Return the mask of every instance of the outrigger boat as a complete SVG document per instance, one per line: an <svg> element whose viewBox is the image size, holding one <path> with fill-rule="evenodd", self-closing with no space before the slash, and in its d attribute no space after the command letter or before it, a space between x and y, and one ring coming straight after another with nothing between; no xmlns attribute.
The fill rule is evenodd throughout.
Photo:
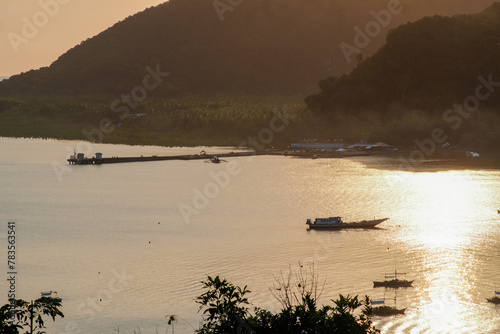
<svg viewBox="0 0 500 334"><path fill-rule="evenodd" d="M385 280L383 281L374 281L374 287L384 287L391 288L408 287L412 287L413 279L412 281L406 280L401 280L397 278L398 273L395 271L394 274L386 274L385 276ZM405 273L399 273L401 275L405 275ZM392 280L386 280L389 279L392 278Z"/></svg>
<svg viewBox="0 0 500 334"><path fill-rule="evenodd" d="M399 310L396 306L397 295L395 293L394 300L394 306L389 306L385 305L385 296L384 294L384 299L380 300L372 300L371 303L372 306L377 305L383 305L372 308L372 314L375 316L392 316L401 314L405 314L406 308L400 309Z"/></svg>
<svg viewBox="0 0 500 334"><path fill-rule="evenodd" d="M57 297L57 291L50 291L48 292L41 292L41 297L43 298L45 297L57 302L61 302L62 300L62 298Z"/></svg>
<svg viewBox="0 0 500 334"><path fill-rule="evenodd" d="M491 298L486 298L488 302L495 304L500 304L500 299L499 294L500 296L500 291L495 291L495 296Z"/></svg>
<svg viewBox="0 0 500 334"><path fill-rule="evenodd" d="M307 219L306 223L309 229L334 229L357 228L373 228L377 225L389 219L389 218L378 219L374 220L368 220L370 221L365 220L358 222L354 222L344 223L340 217L332 217L328 218L316 218L312 223L311 219Z"/></svg>
<svg viewBox="0 0 500 334"><path fill-rule="evenodd" d="M406 309L398 309L394 307L384 306L386 305L378 307L372 309L372 314L376 316L389 316L401 314L405 314Z"/></svg>
<svg viewBox="0 0 500 334"><path fill-rule="evenodd" d="M214 156L212 157L208 160L205 161L205 163L217 163L217 164L222 162L226 162L228 161L218 158L220 157Z"/></svg>
<svg viewBox="0 0 500 334"><path fill-rule="evenodd" d="M402 314L405 314L406 308L402 309L397 309L399 308L384 305L372 308L372 314L375 316L390 316ZM384 304L385 301L372 301L371 304L373 305Z"/></svg>

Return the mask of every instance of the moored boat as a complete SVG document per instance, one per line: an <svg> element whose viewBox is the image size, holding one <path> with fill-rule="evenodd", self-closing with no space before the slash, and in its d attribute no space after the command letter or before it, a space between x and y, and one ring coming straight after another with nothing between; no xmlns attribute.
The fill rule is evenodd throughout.
<svg viewBox="0 0 500 334"><path fill-rule="evenodd" d="M372 300L371 303L372 306L377 305L383 305L381 306L373 307L372 310L371 314L375 316L392 316L401 314L405 314L406 308L400 309L396 306L397 297L395 294L394 301L394 306L389 306L385 305L385 295L383 300Z"/></svg>
<svg viewBox="0 0 500 334"><path fill-rule="evenodd" d="M223 162L228 162L225 160L221 159L217 156L212 156L210 159L205 161L207 163L215 163L217 164Z"/></svg>
<svg viewBox="0 0 500 334"><path fill-rule="evenodd" d="M390 316L402 314L405 314L406 308L402 309L399 309L395 307L385 306L386 305L382 306L376 307L372 309L372 315L377 316Z"/></svg>
<svg viewBox="0 0 500 334"><path fill-rule="evenodd" d="M495 304L500 304L500 299L499 294L500 296L500 291L495 291L495 296L491 298L486 298L488 302Z"/></svg>
<svg viewBox="0 0 500 334"><path fill-rule="evenodd" d="M311 219L307 219L306 223L310 229L333 229L356 228L373 228L377 225L389 219L389 218L378 219L370 220L365 220L358 222L350 222L346 223L342 221L341 217L330 217L328 218L316 218L312 223Z"/></svg>
<svg viewBox="0 0 500 334"><path fill-rule="evenodd" d="M47 292L41 292L41 297L44 298L48 298L52 300L57 302L61 302L62 300L62 298L59 298L56 291L51 291Z"/></svg>
<svg viewBox="0 0 500 334"><path fill-rule="evenodd" d="M374 287L384 287L391 288L408 287L412 287L413 280L409 281L410 280L402 280L397 278L398 273L395 270L394 274L386 274L385 276L385 280L383 281L374 281ZM399 273L400 275L404 275L404 273ZM390 278L393 278L390 280L386 280Z"/></svg>

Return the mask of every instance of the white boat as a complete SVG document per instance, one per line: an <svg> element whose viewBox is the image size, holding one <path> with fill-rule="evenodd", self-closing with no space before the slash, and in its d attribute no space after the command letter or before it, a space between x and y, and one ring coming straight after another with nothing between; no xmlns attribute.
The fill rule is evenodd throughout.
<svg viewBox="0 0 500 334"><path fill-rule="evenodd" d="M327 218L316 218L312 223L311 219L307 219L306 223L310 229L333 229L356 228L373 228L377 225L389 219L389 218L378 219L370 220L369 221L365 220L358 222L350 222L346 223L342 221L341 217L331 217Z"/></svg>
<svg viewBox="0 0 500 334"><path fill-rule="evenodd" d="M57 291L50 291L46 292L41 292L41 297L49 298L55 301L60 302L62 301L62 298L57 297Z"/></svg>

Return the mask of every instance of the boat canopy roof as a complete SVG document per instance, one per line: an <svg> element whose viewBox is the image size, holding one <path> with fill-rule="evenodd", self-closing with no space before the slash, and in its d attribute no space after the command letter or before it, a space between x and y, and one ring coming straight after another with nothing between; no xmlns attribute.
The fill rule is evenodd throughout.
<svg viewBox="0 0 500 334"><path fill-rule="evenodd" d="M315 224L341 224L342 222L341 217L330 217L328 218L316 218L315 220Z"/></svg>

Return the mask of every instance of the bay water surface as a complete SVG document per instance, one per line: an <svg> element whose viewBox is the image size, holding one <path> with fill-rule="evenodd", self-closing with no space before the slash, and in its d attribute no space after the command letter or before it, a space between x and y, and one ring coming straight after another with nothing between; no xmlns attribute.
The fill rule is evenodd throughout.
<svg viewBox="0 0 500 334"><path fill-rule="evenodd" d="M252 291L248 297L252 305L279 312L280 304L272 295L278 276L301 268L314 268L322 288L320 303L328 304L340 294L365 295L406 310L406 315L372 319L382 333L500 333L500 307L486 302L500 286L500 170L455 168L448 163L416 166L413 171L398 171L397 159L378 157L362 157L347 159L304 159L276 156L227 158L228 162L213 164L202 160L149 162L82 166L69 166L66 161L80 143L71 141L0 138L0 254L5 278L0 285L2 305L7 303L7 223L16 222L16 298L31 300L39 297L41 291L56 290L62 301L65 318L47 322L49 333L163 333L168 329L166 315L178 315L175 333L193 333L202 319L195 298L203 293L201 282L209 276L221 275L235 285L246 286ZM203 150L215 154L234 150L230 148L175 148L95 144L85 144L91 153L102 152L105 157L122 156L195 154ZM347 221L390 217L376 230L306 231L306 218L338 216ZM412 288L396 289L373 288L373 282L396 270L414 281Z"/></svg>

